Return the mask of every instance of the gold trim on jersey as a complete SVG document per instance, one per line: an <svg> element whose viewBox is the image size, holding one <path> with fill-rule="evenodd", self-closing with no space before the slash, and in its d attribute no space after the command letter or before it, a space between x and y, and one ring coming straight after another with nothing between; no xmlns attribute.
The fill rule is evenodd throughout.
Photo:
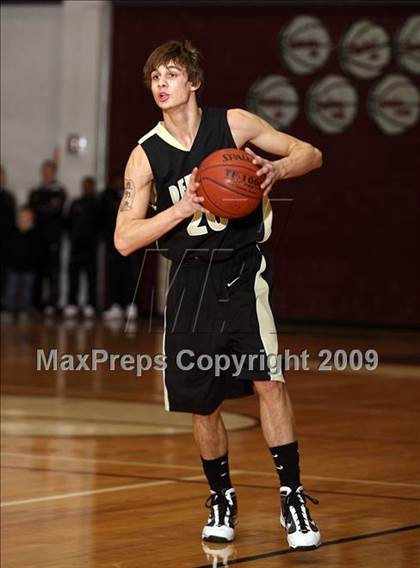
<svg viewBox="0 0 420 568"><path fill-rule="evenodd" d="M171 146L176 148L185 152L189 152L190 150L182 145L165 127L163 121L160 121L155 127L138 140L138 143L141 144L147 140L147 139L156 134L158 136L165 142Z"/></svg>

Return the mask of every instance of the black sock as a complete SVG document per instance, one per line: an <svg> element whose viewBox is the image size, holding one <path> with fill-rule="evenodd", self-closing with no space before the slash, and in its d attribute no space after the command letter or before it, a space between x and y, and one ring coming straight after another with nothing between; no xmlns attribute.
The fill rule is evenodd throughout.
<svg viewBox="0 0 420 568"><path fill-rule="evenodd" d="M201 458L204 471L211 489L214 491L219 491L222 489L228 489L232 487L229 472L228 453L218 458L211 460L206 460Z"/></svg>
<svg viewBox="0 0 420 568"><path fill-rule="evenodd" d="M286 485L290 487L295 488L301 485L300 480L299 458L298 443L297 441L291 443L270 448L279 478L282 486Z"/></svg>

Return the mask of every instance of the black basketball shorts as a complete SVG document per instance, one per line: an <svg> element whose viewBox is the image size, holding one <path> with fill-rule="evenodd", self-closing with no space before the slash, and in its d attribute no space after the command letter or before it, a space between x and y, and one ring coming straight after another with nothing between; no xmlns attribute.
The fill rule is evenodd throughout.
<svg viewBox="0 0 420 568"><path fill-rule="evenodd" d="M224 399L241 397L253 394L253 381L266 380L285 381L277 361L278 346L275 324L269 301L271 274L267 261L257 245L253 244L238 251L226 261L207 263L199 259L193 259L179 263L173 263L170 272L163 341L163 347L166 358L166 368L164 374L165 410L188 412L205 415L212 413Z"/></svg>

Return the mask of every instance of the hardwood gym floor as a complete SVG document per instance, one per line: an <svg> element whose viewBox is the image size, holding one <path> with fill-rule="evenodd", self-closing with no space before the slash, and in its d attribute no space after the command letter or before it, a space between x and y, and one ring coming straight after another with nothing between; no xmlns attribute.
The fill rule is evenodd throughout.
<svg viewBox="0 0 420 568"><path fill-rule="evenodd" d="M103 364L95 371L36 371L36 348L57 349L60 354L89 353L93 347L115 353L160 354L161 328L155 323L150 334L143 322L126 332L119 324L52 321L34 322L2 322L3 435L2 446L2 568L191 568L234 565L258 568L310 566L314 568L409 568L419 565L420 493L418 430L420 363L420 334L408 331L292 326L281 326L280 345L296 354L308 349L311 370L289 371L287 380L296 411L301 449L303 477L306 491L321 501L310 508L322 531L324 545L315 552L290 553L278 521L278 481L259 428L257 399L253 397L224 404L230 435L230 463L239 501L239 524L234 545L201 545L200 533L207 514L204 504L208 492L191 434L190 416L163 412L161 374L151 370L139 377L118 367L112 373ZM380 356L377 370L319 372L319 349L347 351L375 349Z"/></svg>

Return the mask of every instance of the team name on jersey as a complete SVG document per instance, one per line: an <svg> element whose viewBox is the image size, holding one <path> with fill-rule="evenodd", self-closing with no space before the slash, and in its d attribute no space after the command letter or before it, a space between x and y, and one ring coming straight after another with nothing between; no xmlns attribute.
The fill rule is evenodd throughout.
<svg viewBox="0 0 420 568"><path fill-rule="evenodd" d="M193 216L186 229L189 236L198 236L206 234L210 231L217 232L227 229L228 219L220 217L217 217L211 213L204 214L198 211ZM178 180L176 186L175 184L168 187L169 193L173 204L177 203L180 200L187 190L191 174L183 177Z"/></svg>
<svg viewBox="0 0 420 568"><path fill-rule="evenodd" d="M187 190L189 181L192 174L188 174L188 175L183 177L176 182L177 185L172 185L168 188L171 199L174 205L180 200Z"/></svg>

